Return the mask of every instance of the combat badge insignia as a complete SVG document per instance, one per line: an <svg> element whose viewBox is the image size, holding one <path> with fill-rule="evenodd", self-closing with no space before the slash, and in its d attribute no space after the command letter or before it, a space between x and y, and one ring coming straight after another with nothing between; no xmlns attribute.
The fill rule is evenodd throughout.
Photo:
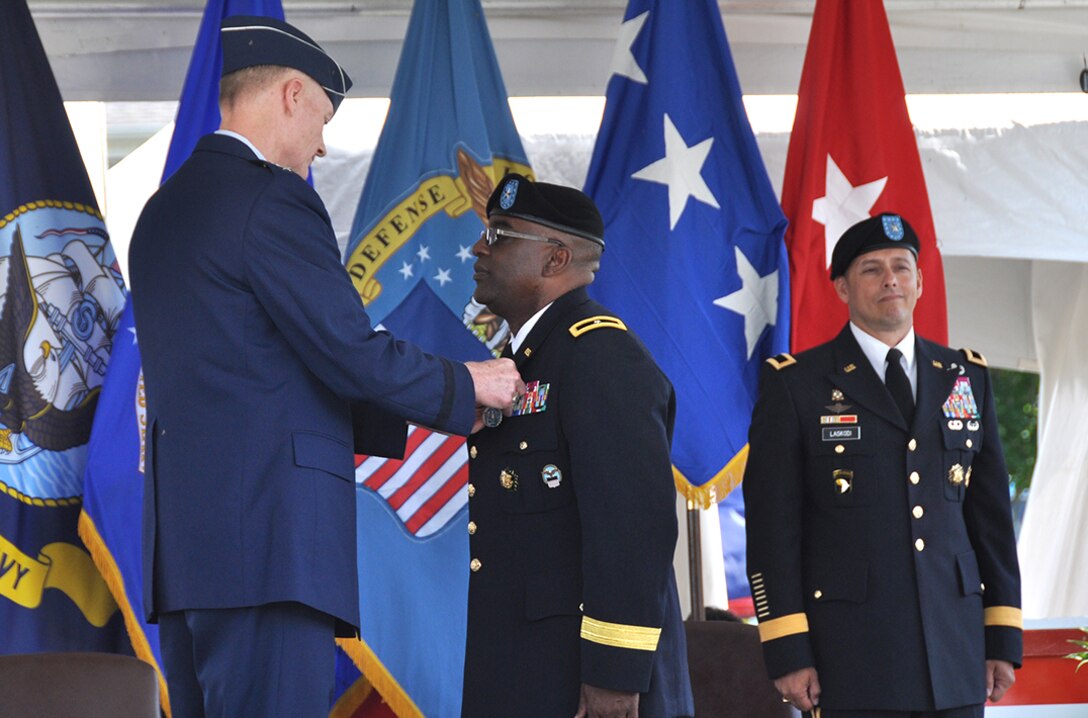
<svg viewBox="0 0 1088 718"><path fill-rule="evenodd" d="M500 486L507 491L516 490L518 489L518 474L513 470L508 468L501 470L499 478Z"/></svg>
<svg viewBox="0 0 1088 718"><path fill-rule="evenodd" d="M833 477L836 489L840 495L848 493L852 490L853 471L849 470L837 469L833 472Z"/></svg>
<svg viewBox="0 0 1088 718"><path fill-rule="evenodd" d="M978 408L973 393L969 376L959 376L950 394L943 405L944 416L948 419L977 419L979 415Z"/></svg>
<svg viewBox="0 0 1088 718"><path fill-rule="evenodd" d="M558 467L552 464L549 464L542 468L541 477L545 484L551 489L557 488L560 486L562 479L562 472Z"/></svg>
<svg viewBox="0 0 1088 718"><path fill-rule="evenodd" d="M955 486L959 486L965 482L965 473L961 464L957 463L952 465L949 471L948 478L949 483Z"/></svg>

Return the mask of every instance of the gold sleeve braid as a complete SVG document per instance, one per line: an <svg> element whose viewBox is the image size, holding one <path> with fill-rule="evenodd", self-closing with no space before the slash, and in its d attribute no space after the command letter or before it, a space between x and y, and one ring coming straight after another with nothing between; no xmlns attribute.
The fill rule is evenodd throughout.
<svg viewBox="0 0 1088 718"><path fill-rule="evenodd" d="M809 627L806 613L794 613L767 621L760 621L758 626L761 642L766 642L792 635L809 632Z"/></svg>
<svg viewBox="0 0 1088 718"><path fill-rule="evenodd" d="M1023 630L1022 612L1020 608L1005 606L993 606L984 609L984 626L1004 626Z"/></svg>
<svg viewBox="0 0 1088 718"><path fill-rule="evenodd" d="M641 626L610 623L583 616L581 630L581 638L592 642L614 647L647 651L656 651L662 629Z"/></svg>

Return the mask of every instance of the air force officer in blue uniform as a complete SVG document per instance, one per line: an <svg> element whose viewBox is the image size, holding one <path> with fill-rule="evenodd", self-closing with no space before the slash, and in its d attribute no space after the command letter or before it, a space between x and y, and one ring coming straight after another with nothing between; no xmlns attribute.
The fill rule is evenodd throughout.
<svg viewBox="0 0 1088 718"><path fill-rule="evenodd" d="M356 552L353 449L392 456L403 450L406 420L453 433L468 434L475 423L477 403L508 409L522 385L510 360L465 365L427 354L411 345L374 331L343 266L324 205L305 179L312 159L324 154L322 131L351 84L345 72L308 37L290 25L266 18L232 17L223 24L222 130L201 139L192 156L146 204L129 249L133 300L147 396L144 529L145 604L159 629L174 717L326 716L333 682L334 635L353 635L359 621Z"/></svg>
<svg viewBox="0 0 1088 718"><path fill-rule="evenodd" d="M750 432L750 453L743 483L747 515L748 567L767 667L785 701L823 718L981 718L985 699L999 700L1012 683L1022 652L1019 574L1009 500L1008 478L999 438L990 377L983 357L970 349L956 351L914 335L912 313L922 289L917 236L899 215L887 214L866 219L846 231L834 249L830 274L839 297L848 305L850 322L834 340L803 353L769 359L764 368Z"/></svg>

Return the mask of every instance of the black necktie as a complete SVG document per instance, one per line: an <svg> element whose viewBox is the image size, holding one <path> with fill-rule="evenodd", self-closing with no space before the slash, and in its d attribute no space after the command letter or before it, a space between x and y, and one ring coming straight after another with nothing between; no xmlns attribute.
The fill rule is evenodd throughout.
<svg viewBox="0 0 1088 718"><path fill-rule="evenodd" d="M915 405L911 385L901 364L902 352L894 347L888 351L886 359L888 364L885 377L885 385L909 426L912 422Z"/></svg>

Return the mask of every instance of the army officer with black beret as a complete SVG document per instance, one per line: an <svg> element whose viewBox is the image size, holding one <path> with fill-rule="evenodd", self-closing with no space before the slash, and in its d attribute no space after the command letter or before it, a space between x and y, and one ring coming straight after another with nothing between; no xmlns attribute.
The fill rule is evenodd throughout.
<svg viewBox="0 0 1088 718"><path fill-rule="evenodd" d="M489 226L474 247L476 299L509 323L513 338L507 348L526 384L526 392L505 419L496 411L487 428L470 438L470 570L468 627L462 715L468 718L636 718L673 718L693 715L683 628L672 561L678 531L669 445L676 406L672 387L647 351L619 317L589 298L585 287L593 281L604 249L603 222L591 199L578 190L509 175L500 181L487 206Z"/></svg>
<svg viewBox="0 0 1088 718"><path fill-rule="evenodd" d="M833 251L831 275L838 297L848 305L850 321L834 340L793 357L787 353L766 361L750 433L750 453L743 483L747 517L748 570L767 667L785 701L823 718L981 718L986 699L999 700L1012 683L1022 652L1019 576L1005 464L999 439L990 378L984 357L969 349L955 351L914 335L912 313L923 286L917 262L918 240L908 222L897 214L881 214L858 223L845 232Z"/></svg>

